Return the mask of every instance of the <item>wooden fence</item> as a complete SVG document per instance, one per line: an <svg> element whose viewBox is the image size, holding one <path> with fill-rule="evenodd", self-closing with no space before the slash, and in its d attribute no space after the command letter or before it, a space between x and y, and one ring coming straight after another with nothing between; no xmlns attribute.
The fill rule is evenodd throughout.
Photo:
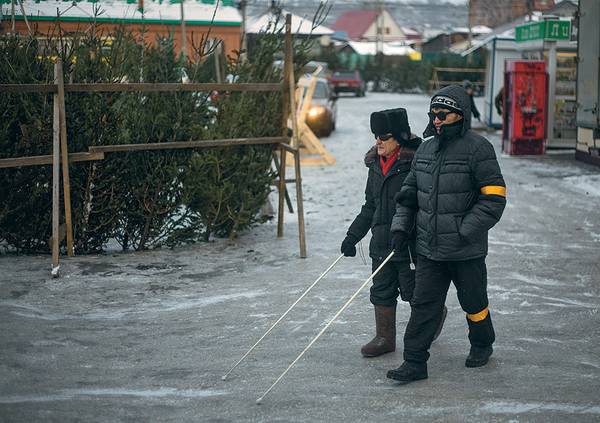
<svg viewBox="0 0 600 423"><path fill-rule="evenodd" d="M461 85L464 79L464 75L467 74L473 76L477 77L469 79L472 84L482 89L484 85L483 76L485 73L485 69L475 68L461 68L439 67L434 67L432 73L432 78L429 82L429 91L432 92L436 91L446 86L454 84ZM462 77L459 79L450 79L451 74L458 74Z"/></svg>
<svg viewBox="0 0 600 423"><path fill-rule="evenodd" d="M300 160L297 138L298 131L296 123L295 90L295 81L293 69L293 53L291 31L291 14L286 16L284 75L282 83L233 83L229 84L215 83L92 83L64 84L61 58L55 64L55 80L53 84L0 84L0 93L25 93L32 92L53 94L53 149L51 155L20 157L0 159L0 168L9 168L53 164L52 181L52 277L59 277L60 173L62 168L62 186L64 206L67 252L69 256L74 256L70 192L69 163L103 160L106 153L175 149L195 149L249 145L273 145L273 157L279 173L275 182L278 187L278 210L277 237L283 237L285 199L288 198L288 207L292 210L287 191L286 182L293 182L296 186L300 257L307 257L303 205ZM283 117L281 124L281 137L269 137L201 140L137 144L127 144L89 147L87 151L68 153L65 107L65 93L80 92L197 92L200 91L259 92L281 92ZM295 175L294 179L285 179L286 161L286 151L293 154ZM290 140L288 128L288 120L291 113L292 133Z"/></svg>

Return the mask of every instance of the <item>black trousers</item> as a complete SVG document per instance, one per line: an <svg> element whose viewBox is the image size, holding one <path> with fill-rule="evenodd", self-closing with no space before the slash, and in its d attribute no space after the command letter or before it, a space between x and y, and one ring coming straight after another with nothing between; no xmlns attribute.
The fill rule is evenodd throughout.
<svg viewBox="0 0 600 423"><path fill-rule="evenodd" d="M373 279L370 291L370 300L373 305L393 306L397 306L397 299L399 295L403 301L409 302L412 297L415 284L415 271L410 269L410 264L408 260L404 261L389 261ZM374 272L381 264L383 260L372 259L372 271Z"/></svg>
<svg viewBox="0 0 600 423"><path fill-rule="evenodd" d="M495 335L490 314L488 308L487 285L487 272L484 257L466 261L434 261L419 255L416 274L414 294L411 303L411 315L404 335L404 357L405 361L426 362L429 357L429 350L436 331L441 321L443 308L451 280L457 289L458 299L462 308L467 314L467 319L469 330L469 338L471 345L481 347L489 346L495 341Z"/></svg>

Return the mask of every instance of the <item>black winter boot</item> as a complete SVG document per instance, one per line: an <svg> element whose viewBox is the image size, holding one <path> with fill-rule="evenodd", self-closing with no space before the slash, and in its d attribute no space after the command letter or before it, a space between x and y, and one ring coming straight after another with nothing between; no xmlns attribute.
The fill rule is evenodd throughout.
<svg viewBox="0 0 600 423"><path fill-rule="evenodd" d="M427 368L427 364L423 363L404 361L402 365L398 369L388 370L386 377L397 381L401 384L407 384L411 382L428 378Z"/></svg>
<svg viewBox="0 0 600 423"><path fill-rule="evenodd" d="M436 331L432 342L436 340L439 336L442 330L447 314L447 308L444 304L442 312L442 316L440 322Z"/></svg>
<svg viewBox="0 0 600 423"><path fill-rule="evenodd" d="M471 346L470 351L465 363L465 366L471 368L479 367L483 366L488 363L489 359L493 352L492 345L484 347Z"/></svg>
<svg viewBox="0 0 600 423"><path fill-rule="evenodd" d="M375 337L368 343L361 348L361 352L364 357L376 357L391 352L395 351L396 345L396 306L388 306L374 305L375 311L376 333Z"/></svg>

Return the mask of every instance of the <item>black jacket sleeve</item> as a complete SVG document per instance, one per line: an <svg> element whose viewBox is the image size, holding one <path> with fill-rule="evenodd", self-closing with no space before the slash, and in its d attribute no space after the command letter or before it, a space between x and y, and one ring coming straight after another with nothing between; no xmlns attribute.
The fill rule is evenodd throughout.
<svg viewBox="0 0 600 423"><path fill-rule="evenodd" d="M356 217L350 226L346 234L354 236L360 241L367 233L371 227L371 225L376 206L373 195L373 191L371 187L371 172L370 170L365 190L365 202L362 207L360 212Z"/></svg>
<svg viewBox="0 0 600 423"><path fill-rule="evenodd" d="M463 218L460 228L460 235L468 241L473 240L490 229L500 220L506 204L506 186L492 145L487 141L474 152L472 164L472 172L476 187L479 191L478 199L472 208Z"/></svg>
<svg viewBox="0 0 600 423"><path fill-rule="evenodd" d="M391 228L390 227L391 232L404 232L408 234L412 231L413 225L417 208L417 188L415 168L416 159L413 159L410 171L403 184L401 189L396 198L396 212L392 219Z"/></svg>

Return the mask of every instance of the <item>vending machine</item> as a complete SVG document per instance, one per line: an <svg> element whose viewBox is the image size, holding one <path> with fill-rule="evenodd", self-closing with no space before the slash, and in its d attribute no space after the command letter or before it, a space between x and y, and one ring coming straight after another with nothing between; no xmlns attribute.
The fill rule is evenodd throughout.
<svg viewBox="0 0 600 423"><path fill-rule="evenodd" d="M503 108L503 138L502 151L511 155L543 155L545 151L547 117L548 109L548 76L545 62L538 60L523 60L511 59L505 61Z"/></svg>

